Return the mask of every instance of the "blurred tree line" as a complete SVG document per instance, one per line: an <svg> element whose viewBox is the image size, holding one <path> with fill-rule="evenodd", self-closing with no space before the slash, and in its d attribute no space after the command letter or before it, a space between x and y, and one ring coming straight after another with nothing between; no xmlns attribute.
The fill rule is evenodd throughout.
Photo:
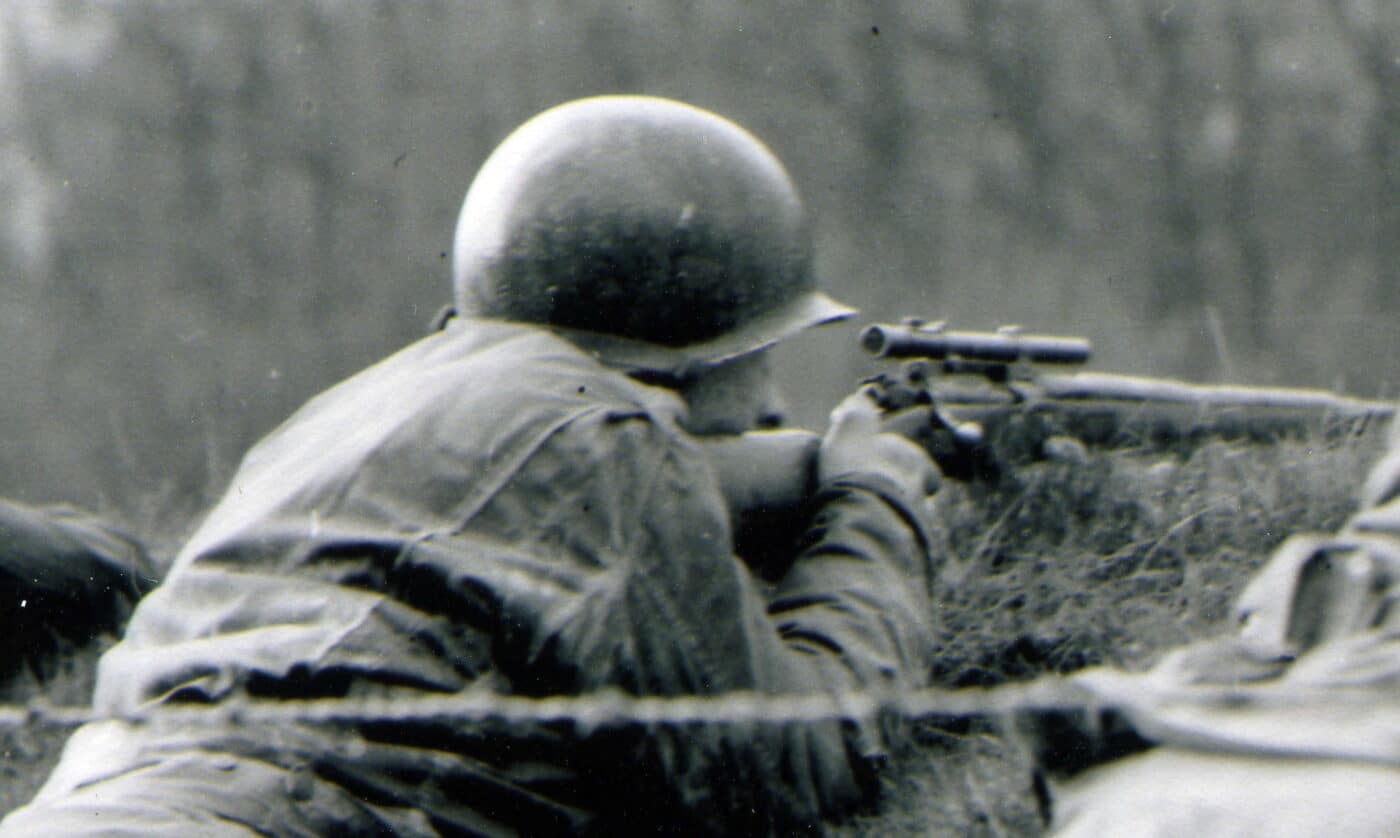
<svg viewBox="0 0 1400 838"><path fill-rule="evenodd" d="M13 0L0 9L0 377L0 494L97 506L169 535L221 488L244 449L313 393L421 335L448 293L448 255L457 208L476 167L512 127L548 106L590 93L641 92L677 98L724 113L762 136L789 165L818 219L819 251L826 285L876 320L918 314L987 329L1007 322L1093 338L1100 369L1338 387L1364 395L1385 394L1400 370L1400 201L1400 5L1377 0L1261 0L871 0L839 4L648 2L196 2ZM798 418L812 424L867 370L849 327L801 338L782 358Z"/></svg>

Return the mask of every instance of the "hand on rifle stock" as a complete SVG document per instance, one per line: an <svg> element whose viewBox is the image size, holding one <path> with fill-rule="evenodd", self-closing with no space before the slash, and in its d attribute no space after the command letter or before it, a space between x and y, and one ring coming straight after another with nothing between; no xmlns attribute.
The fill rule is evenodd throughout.
<svg viewBox="0 0 1400 838"><path fill-rule="evenodd" d="M892 481L911 498L921 499L935 493L940 483L940 471L925 450L905 436L887 429L876 404L870 393L863 389L845 399L832 411L829 428L820 445L817 473L818 483L824 485L850 474L876 474Z"/></svg>

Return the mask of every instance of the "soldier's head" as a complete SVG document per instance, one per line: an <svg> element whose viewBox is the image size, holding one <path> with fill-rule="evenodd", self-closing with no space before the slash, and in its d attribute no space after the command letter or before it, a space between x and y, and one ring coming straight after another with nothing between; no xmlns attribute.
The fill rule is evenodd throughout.
<svg viewBox="0 0 1400 838"><path fill-rule="evenodd" d="M711 399L728 390L732 395L758 380L767 364L751 356L804 329L850 316L854 311L823 294L816 286L810 226L800 198L787 172L768 148L741 127L713 113L673 101L643 96L607 96L574 101L546 111L518 128L489 157L466 195L455 234L453 266L455 306L459 314L541 324L559 330L610 365L680 383L687 398ZM768 421L763 409L755 409L756 422Z"/></svg>

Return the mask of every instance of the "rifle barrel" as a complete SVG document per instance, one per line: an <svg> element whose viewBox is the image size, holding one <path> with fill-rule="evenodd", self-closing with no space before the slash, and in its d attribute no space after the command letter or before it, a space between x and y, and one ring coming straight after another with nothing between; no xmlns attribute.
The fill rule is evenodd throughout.
<svg viewBox="0 0 1400 838"><path fill-rule="evenodd" d="M1086 400L1112 400L1143 403L1175 403L1207 408L1263 409L1315 411L1337 417L1368 416L1389 420L1394 414L1397 406L1392 402L1355 398L1320 389L1222 384L1218 385L1198 384L1166 379L1113 374L1080 372L1072 375L1040 377L1037 382L1046 397L1063 401Z"/></svg>

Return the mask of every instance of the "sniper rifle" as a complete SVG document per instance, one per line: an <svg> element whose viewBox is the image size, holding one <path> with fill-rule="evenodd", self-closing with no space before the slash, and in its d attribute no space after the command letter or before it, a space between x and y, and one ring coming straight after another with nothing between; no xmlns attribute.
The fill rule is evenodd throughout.
<svg viewBox="0 0 1400 838"><path fill-rule="evenodd" d="M905 361L898 372L880 374L864 382L885 414L886 426L924 445L948 478L996 480L1006 467L1035 460L1061 458L1094 449L1187 452L1212 439L1268 443L1286 439L1329 440L1356 436L1388 423L1396 409L1388 402L1363 400L1314 389L1194 384L1176 380L1090 372L1054 373L1045 370L1086 364L1091 354L1091 343L1083 338L1028 334L1013 326L990 332L952 331L943 324L910 319L898 324L872 324L859 336L862 347L877 358Z"/></svg>

